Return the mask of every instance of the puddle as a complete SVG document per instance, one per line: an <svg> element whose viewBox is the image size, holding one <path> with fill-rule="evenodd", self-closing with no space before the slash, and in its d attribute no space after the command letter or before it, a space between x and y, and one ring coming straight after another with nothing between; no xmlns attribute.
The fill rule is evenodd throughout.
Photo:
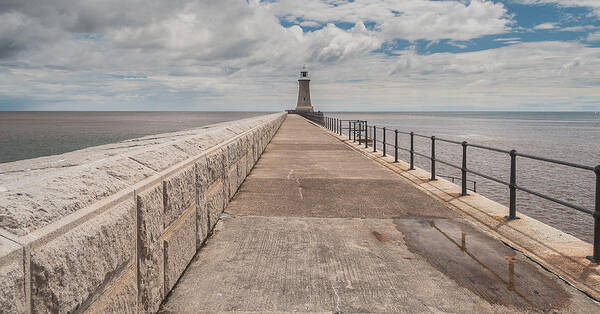
<svg viewBox="0 0 600 314"><path fill-rule="evenodd" d="M445 219L399 219L395 220L396 228L404 234L406 243L410 251L424 257L429 263L459 284L491 303L522 308L529 308L543 311L562 308L570 304L570 296L551 274L544 271L540 271L537 266L530 262L521 254L463 222Z"/></svg>

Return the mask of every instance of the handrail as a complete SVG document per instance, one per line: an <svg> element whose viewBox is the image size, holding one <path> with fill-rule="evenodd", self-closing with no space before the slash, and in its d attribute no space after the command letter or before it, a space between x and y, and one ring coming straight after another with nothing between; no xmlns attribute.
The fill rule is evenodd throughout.
<svg viewBox="0 0 600 314"><path fill-rule="evenodd" d="M437 176L452 178L453 183L455 178L461 180L461 196L467 196L467 182L473 182L475 192L476 181L466 179L468 174L475 175L509 187L509 209L508 220L518 219L516 212L516 192L521 191L550 201L578 211L592 215L594 219L593 255L588 257L593 263L600 263L600 164L594 167L586 165L527 154L519 153L515 150L509 150L478 144L463 142L394 129L369 125L367 120L356 119L352 120L325 116L321 113L318 114L306 114L305 116L342 136L345 130L348 130L348 139L356 142L357 136L359 145L364 143L366 149L371 141L375 153L378 143L382 144L383 156L386 156L387 147L394 146L394 162L398 162L398 150L410 152L410 170L415 170L415 155L431 160L431 180L436 180L435 167L437 162L461 170L461 178L439 175ZM517 157L560 165L594 172L596 177L595 200L595 206L593 210L517 185ZM510 155L510 180L507 181L467 168L467 154L469 147ZM447 161L436 159L435 148L436 141L448 143L462 146L462 165L456 165ZM431 155L415 151L414 144L414 137L431 139ZM410 149L398 146L398 135L410 135ZM394 144L388 143L385 136L391 131L394 135ZM383 140L377 139L378 128L382 132ZM348 123L347 128L342 124Z"/></svg>

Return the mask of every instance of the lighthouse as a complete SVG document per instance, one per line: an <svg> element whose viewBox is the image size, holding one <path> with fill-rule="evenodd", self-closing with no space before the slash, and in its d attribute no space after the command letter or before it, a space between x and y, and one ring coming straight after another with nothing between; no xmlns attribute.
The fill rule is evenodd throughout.
<svg viewBox="0 0 600 314"><path fill-rule="evenodd" d="M306 65L304 65L300 73L300 76L298 80L298 88L299 86L297 105L295 110L298 112L313 112L313 107L311 102L310 93L310 77L306 68Z"/></svg>

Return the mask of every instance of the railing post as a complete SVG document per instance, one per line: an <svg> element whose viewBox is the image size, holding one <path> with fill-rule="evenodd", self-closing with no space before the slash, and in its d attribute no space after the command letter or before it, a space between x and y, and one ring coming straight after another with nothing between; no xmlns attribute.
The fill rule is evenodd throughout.
<svg viewBox="0 0 600 314"><path fill-rule="evenodd" d="M362 128L363 124L362 121L359 121L358 126L358 143L360 147L362 136Z"/></svg>
<svg viewBox="0 0 600 314"><path fill-rule="evenodd" d="M366 119L364 122L365 124L365 148L368 148L368 127Z"/></svg>
<svg viewBox="0 0 600 314"><path fill-rule="evenodd" d="M352 129L353 133L353 142L356 142L356 121L355 122L354 120Z"/></svg>
<svg viewBox="0 0 600 314"><path fill-rule="evenodd" d="M409 170L414 170L414 132L410 132L410 166Z"/></svg>
<svg viewBox="0 0 600 314"><path fill-rule="evenodd" d="M373 152L375 152L377 151L376 148L377 150L376 146L377 148L376 136L377 132L376 134L376 127L374 124L373 129Z"/></svg>
<svg viewBox="0 0 600 314"><path fill-rule="evenodd" d="M384 158L386 155L386 129L387 128L383 127L383 156Z"/></svg>
<svg viewBox="0 0 600 314"><path fill-rule="evenodd" d="M352 123L351 121L348 121L348 140L351 140L352 139L351 135Z"/></svg>
<svg viewBox="0 0 600 314"><path fill-rule="evenodd" d="M600 165L597 165L594 169L596 176L596 182L595 205L595 210L593 215L594 219L594 235L593 252L593 256L588 257L592 262L596 263L600 263Z"/></svg>
<svg viewBox="0 0 600 314"><path fill-rule="evenodd" d="M339 135L342 136L343 134L342 120L340 119L338 119L339 127L338 126Z"/></svg>
<svg viewBox="0 0 600 314"><path fill-rule="evenodd" d="M461 196L466 196L468 195L467 190L467 142L463 140L462 145L463 150L462 161L462 166L461 170L462 176L462 182Z"/></svg>
<svg viewBox="0 0 600 314"><path fill-rule="evenodd" d="M436 180L436 162L435 164L436 159L435 154L435 136L431 136L431 181Z"/></svg>
<svg viewBox="0 0 600 314"><path fill-rule="evenodd" d="M394 163L397 163L398 161L398 131L396 128L395 133L395 146L394 144L395 150L395 154Z"/></svg>
<svg viewBox="0 0 600 314"><path fill-rule="evenodd" d="M511 159L510 170L510 177L509 188L510 192L509 211L508 219L517 219L516 212L516 186L517 188L516 179L516 150L511 150L509 154Z"/></svg>

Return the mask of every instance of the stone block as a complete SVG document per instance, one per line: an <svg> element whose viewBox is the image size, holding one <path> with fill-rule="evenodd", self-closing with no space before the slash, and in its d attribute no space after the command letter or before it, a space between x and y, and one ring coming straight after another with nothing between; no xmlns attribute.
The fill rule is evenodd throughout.
<svg viewBox="0 0 600 314"><path fill-rule="evenodd" d="M164 227L163 216L164 212L163 205L163 188L162 184L156 184L155 186L137 194L138 224L138 266L139 298L140 310L144 312L156 312L164 297L164 252L161 237Z"/></svg>
<svg viewBox="0 0 600 314"><path fill-rule="evenodd" d="M226 197L225 193L225 189L221 180L220 179L211 185L205 194L205 206L207 210L208 216L208 230L212 230L216 224L219 218L225 207L225 201Z"/></svg>
<svg viewBox="0 0 600 314"><path fill-rule="evenodd" d="M208 209L206 203L206 198L203 192L203 194L199 196L196 206L196 247L198 250L206 239L209 231L209 226Z"/></svg>
<svg viewBox="0 0 600 314"><path fill-rule="evenodd" d="M134 155L129 157L149 168L159 172L184 160L192 156L176 147L172 145L166 146L158 146L154 148L150 148Z"/></svg>
<svg viewBox="0 0 600 314"><path fill-rule="evenodd" d="M85 312L92 313L137 313L137 298L138 294L137 289L137 281L135 275L135 271L134 267L130 267L123 275L121 279L109 288L103 299L99 300Z"/></svg>
<svg viewBox="0 0 600 314"><path fill-rule="evenodd" d="M226 179L227 186L226 193L226 205L228 202L234 195L237 190L238 184L238 177L239 179L238 171L238 167L237 163L232 165L231 165L227 172Z"/></svg>
<svg viewBox="0 0 600 314"><path fill-rule="evenodd" d="M130 199L121 203L46 243L35 245L31 250L31 304L33 312L69 312L85 310L103 292L104 288L112 283L133 261L135 254L135 227L136 221L134 200Z"/></svg>
<svg viewBox="0 0 600 314"><path fill-rule="evenodd" d="M164 179L163 183L165 202L164 224L165 228L179 217L186 209L195 204L196 182L195 184L196 175L195 166L192 165Z"/></svg>
<svg viewBox="0 0 600 314"><path fill-rule="evenodd" d="M206 181L210 184L224 177L224 171L227 158L226 153L224 149L219 148L209 153L205 156L206 160L206 169L201 169L206 177Z"/></svg>
<svg viewBox="0 0 600 314"><path fill-rule="evenodd" d="M196 223L197 227L196 234L196 247L199 248L207 237L208 231L208 213L206 203L206 196L205 194L209 187L209 172L207 158L205 156L195 163L196 171Z"/></svg>
<svg viewBox="0 0 600 314"><path fill-rule="evenodd" d="M0 237L0 278L3 280L0 280L0 312L13 313L21 313L25 312L26 304L25 298L24 283L23 250L21 246L1 236Z"/></svg>
<svg viewBox="0 0 600 314"><path fill-rule="evenodd" d="M173 225L173 229L169 230L167 234L164 235L165 239L164 244L165 268L165 295L171 290L188 264L196 253L196 216L195 205L192 205L180 219Z"/></svg>
<svg viewBox="0 0 600 314"><path fill-rule="evenodd" d="M247 170L246 176L248 176L253 168L253 167L255 163L252 150L249 150L246 155L245 157L246 161L246 172Z"/></svg>
<svg viewBox="0 0 600 314"><path fill-rule="evenodd" d="M113 194L127 187L126 183L109 174L103 169L99 169L89 166L75 166L53 171L23 180L17 176L11 178L4 186L9 190L0 197L0 213L3 217L0 221L0 227L10 232L21 236L59 220L61 218Z"/></svg>
<svg viewBox="0 0 600 314"><path fill-rule="evenodd" d="M236 188L236 192L237 191L243 182L246 177L248 173L247 162L246 155L243 155L238 162L238 180Z"/></svg>
<svg viewBox="0 0 600 314"><path fill-rule="evenodd" d="M226 147L227 151L227 161L226 165L229 167L234 164L240 159L243 154L243 147L242 142L238 139L236 139L228 144Z"/></svg>

